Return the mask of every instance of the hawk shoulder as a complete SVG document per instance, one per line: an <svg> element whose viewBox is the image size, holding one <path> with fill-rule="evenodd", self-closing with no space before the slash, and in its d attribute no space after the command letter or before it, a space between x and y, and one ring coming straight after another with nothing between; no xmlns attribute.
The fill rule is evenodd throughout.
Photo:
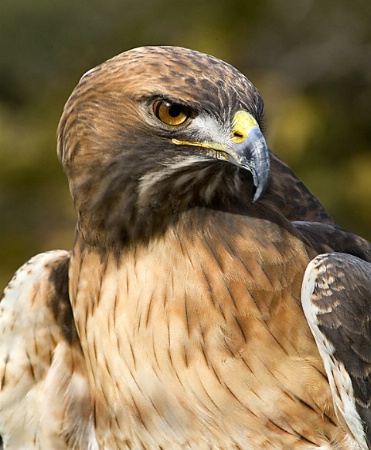
<svg viewBox="0 0 371 450"><path fill-rule="evenodd" d="M57 250L40 254L32 258L18 270L4 291L0 305L0 432L6 449L32 448L43 449L97 449L93 430L91 405L85 365L73 320L68 294L68 272L70 252Z"/></svg>

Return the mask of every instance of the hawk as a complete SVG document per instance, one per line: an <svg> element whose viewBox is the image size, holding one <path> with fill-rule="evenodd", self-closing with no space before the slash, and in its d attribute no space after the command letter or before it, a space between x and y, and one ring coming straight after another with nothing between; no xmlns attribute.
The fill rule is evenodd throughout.
<svg viewBox="0 0 371 450"><path fill-rule="evenodd" d="M262 131L263 100L249 80L229 64L196 51L174 47L142 47L122 53L85 74L67 101L58 129L58 154L66 174L77 215L76 237L72 251L52 251L35 256L17 272L5 290L0 306L0 431L6 449L32 448L48 449L355 449L369 446L368 363L369 319L366 298L371 244L339 228L316 199L286 165L269 150ZM344 332L358 344L352 347L338 336ZM353 279L366 287L357 291ZM328 256L339 251L345 256Z"/></svg>

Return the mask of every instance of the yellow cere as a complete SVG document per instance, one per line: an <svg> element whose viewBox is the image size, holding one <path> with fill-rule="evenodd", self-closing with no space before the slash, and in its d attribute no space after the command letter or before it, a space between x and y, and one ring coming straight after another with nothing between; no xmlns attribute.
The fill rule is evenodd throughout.
<svg viewBox="0 0 371 450"><path fill-rule="evenodd" d="M250 130L254 127L258 127L258 123L251 114L245 111L241 110L236 113L233 119L231 137L232 141L237 144L244 142L248 135Z"/></svg>

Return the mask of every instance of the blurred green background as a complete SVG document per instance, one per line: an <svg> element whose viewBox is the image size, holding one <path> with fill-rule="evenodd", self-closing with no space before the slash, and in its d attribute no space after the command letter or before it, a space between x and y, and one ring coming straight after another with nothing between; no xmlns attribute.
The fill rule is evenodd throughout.
<svg viewBox="0 0 371 450"><path fill-rule="evenodd" d="M266 134L270 147L288 163L324 204L339 224L371 240L371 0L223 0L213 1L191 0L184 1L144 0L0 0L0 287L4 286L13 272L32 255L52 248L72 248L75 218L65 179L56 157L56 128L65 101L82 74L95 65L120 52L136 46L152 44L179 45L210 53L231 63L248 76L261 92L266 104Z"/></svg>

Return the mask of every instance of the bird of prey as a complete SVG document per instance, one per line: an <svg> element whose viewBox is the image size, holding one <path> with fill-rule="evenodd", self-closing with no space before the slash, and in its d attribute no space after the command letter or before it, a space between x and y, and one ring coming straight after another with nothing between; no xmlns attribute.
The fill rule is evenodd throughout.
<svg viewBox="0 0 371 450"><path fill-rule="evenodd" d="M0 307L0 432L6 449L348 449L367 448L370 444L369 381L370 339L368 302L371 244L339 228L321 205L291 170L269 150L262 131L263 103L257 90L246 77L228 64L209 55L178 47L143 47L124 52L85 74L66 103L58 131L58 154L66 174L77 215L76 237L72 251L53 251L37 255L19 269L4 292Z"/></svg>

